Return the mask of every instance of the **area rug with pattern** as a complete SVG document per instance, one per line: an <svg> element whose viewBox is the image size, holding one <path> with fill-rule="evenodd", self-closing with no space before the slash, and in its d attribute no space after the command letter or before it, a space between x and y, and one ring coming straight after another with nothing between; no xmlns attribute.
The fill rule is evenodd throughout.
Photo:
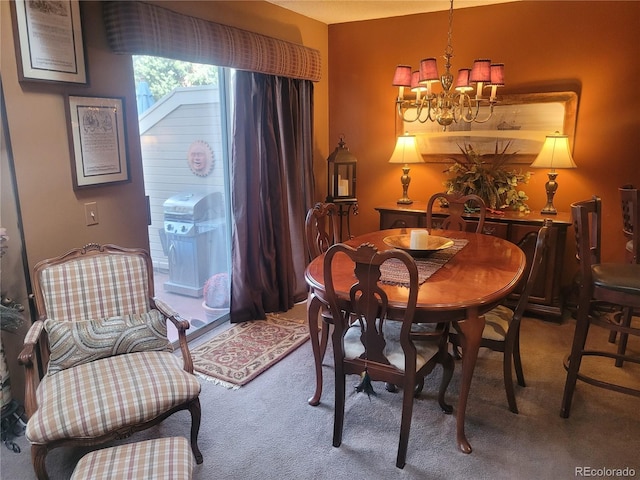
<svg viewBox="0 0 640 480"><path fill-rule="evenodd" d="M306 303L302 302L286 312L266 314L267 319L244 322L233 326L197 347L191 350L195 369L204 379L229 388L238 388L252 380L293 351L309 339L309 333L306 318Z"/></svg>

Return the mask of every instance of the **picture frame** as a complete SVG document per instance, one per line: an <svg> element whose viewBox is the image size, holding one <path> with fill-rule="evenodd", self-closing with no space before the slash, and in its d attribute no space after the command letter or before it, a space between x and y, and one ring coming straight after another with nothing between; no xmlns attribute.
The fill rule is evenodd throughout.
<svg viewBox="0 0 640 480"><path fill-rule="evenodd" d="M87 77L84 46L79 0L47 1L38 1L16 0L11 2L19 80L24 81L59 82L75 84L87 84Z"/></svg>
<svg viewBox="0 0 640 480"><path fill-rule="evenodd" d="M568 136L572 150L573 148L577 115L578 95L574 91L516 94L501 96L489 120L485 123L454 123L445 131L435 122L405 122L397 115L396 134L401 135L406 132L415 135L420 151L426 163L450 163L462 156L460 148L471 144L479 154L493 154L497 145L499 152L506 148L506 153L514 153L511 163L532 163L542 147L546 136L557 131ZM478 118L486 118L489 113L489 106L481 106Z"/></svg>
<svg viewBox="0 0 640 480"><path fill-rule="evenodd" d="M68 124L69 139L72 162L71 166L74 189L125 182L129 182L129 171L126 151L126 131L124 121L124 98L92 97L85 96L67 95L65 105Z"/></svg>

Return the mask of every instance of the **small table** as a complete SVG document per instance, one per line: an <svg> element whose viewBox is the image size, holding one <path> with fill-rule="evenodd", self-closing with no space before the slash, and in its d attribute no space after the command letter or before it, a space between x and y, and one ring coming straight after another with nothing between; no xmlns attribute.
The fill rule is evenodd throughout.
<svg viewBox="0 0 640 480"><path fill-rule="evenodd" d="M462 377L456 415L458 447L465 453L473 451L464 431L465 412L470 386L485 322L483 314L500 303L516 286L523 275L526 265L526 257L522 250L512 243L497 237L467 232L435 230L431 234L456 239L465 239L469 242L443 266L423 283L419 289L415 323L434 323L453 322L461 334L464 353L462 361ZM310 289L307 303L309 328L316 369L316 392L309 402L313 406L319 403L322 391L322 362L318 332L318 315L324 301L323 254L312 261L306 269L305 277ZM345 299L349 298L349 289L355 280L352 263L345 257L342 261L338 257L334 258L335 286L336 292ZM374 244L380 252L390 248L383 243L384 237L409 232L409 228L378 231L356 237L344 243L354 246L367 242ZM381 285L389 297L390 304L389 317L399 316L406 304L408 290L404 287L387 285Z"/></svg>

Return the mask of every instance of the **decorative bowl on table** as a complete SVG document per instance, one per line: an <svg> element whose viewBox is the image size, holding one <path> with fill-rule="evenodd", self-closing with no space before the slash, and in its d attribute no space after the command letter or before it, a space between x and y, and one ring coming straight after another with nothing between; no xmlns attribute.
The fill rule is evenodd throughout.
<svg viewBox="0 0 640 480"><path fill-rule="evenodd" d="M384 237L383 242L388 246L403 250L415 257L424 257L434 252L446 249L452 247L454 244L453 240L443 237L432 235L427 235L425 245L420 248L411 248L411 234L400 234Z"/></svg>

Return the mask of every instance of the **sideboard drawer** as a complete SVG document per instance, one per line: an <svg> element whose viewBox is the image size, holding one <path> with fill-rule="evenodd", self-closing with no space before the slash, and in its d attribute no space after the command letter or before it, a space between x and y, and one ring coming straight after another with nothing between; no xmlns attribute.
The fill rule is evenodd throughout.
<svg viewBox="0 0 640 480"><path fill-rule="evenodd" d="M380 230L396 228L424 228L426 224L426 215L417 215L413 213L391 212L387 212L383 215L380 215Z"/></svg>

